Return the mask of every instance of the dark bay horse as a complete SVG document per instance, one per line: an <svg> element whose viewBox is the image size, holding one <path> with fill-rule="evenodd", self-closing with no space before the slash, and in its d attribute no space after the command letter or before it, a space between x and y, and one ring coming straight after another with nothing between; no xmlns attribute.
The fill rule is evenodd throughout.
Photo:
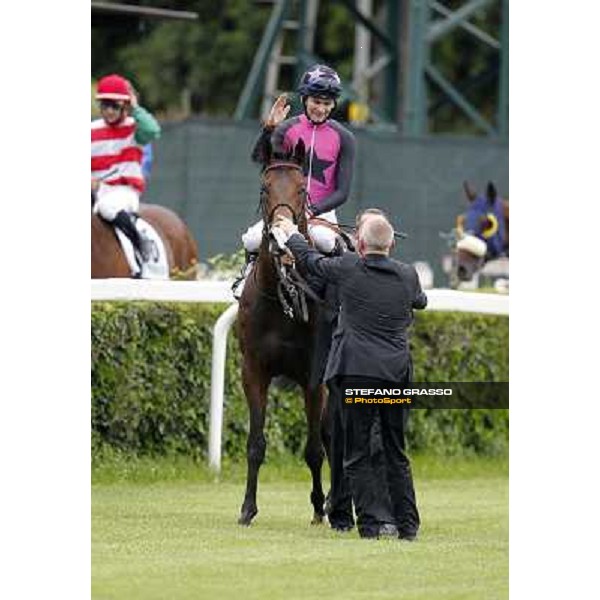
<svg viewBox="0 0 600 600"><path fill-rule="evenodd" d="M172 211L160 205L140 204L139 216L155 228L166 248L170 276L174 278L187 279L195 279L198 262L198 252L196 243L186 224ZM91 214L91 278L126 278L131 277L131 271L113 227L97 215Z"/></svg>
<svg viewBox="0 0 600 600"><path fill-rule="evenodd" d="M239 523L248 526L258 511L256 499L259 469L264 459L266 448L264 432L268 389L272 378L282 374L299 384L304 392L305 410L308 426L308 433L304 456L312 475L312 491L310 497L314 510L313 523L322 523L324 516L324 497L321 479L321 470L324 454L321 438L321 418L324 402L324 394L321 386L309 385L312 350L314 341L317 306L309 303L308 323L294 320L285 315L277 294L278 277L267 229L279 213L293 218L302 234L308 233L305 213L306 191L302 167L305 152L304 145L300 140L292 156L282 160L267 160L262 176L261 207L265 227L256 265L248 277L239 304L237 331L243 356L242 371L243 386L249 408L250 425L247 446L247 483Z"/></svg>

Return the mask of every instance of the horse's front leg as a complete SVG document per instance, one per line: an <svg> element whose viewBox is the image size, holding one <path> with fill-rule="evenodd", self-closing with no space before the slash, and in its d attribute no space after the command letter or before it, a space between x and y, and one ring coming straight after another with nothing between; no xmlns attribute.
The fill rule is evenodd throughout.
<svg viewBox="0 0 600 600"><path fill-rule="evenodd" d="M313 484L310 499L314 509L312 524L319 524L323 522L324 518L324 503L325 499L322 486L322 480L321 473L324 455L321 433L321 421L324 403L324 392L322 386L319 386L315 389L309 389L307 386L304 390L305 400L305 409L308 427L308 435L305 450L305 460L311 472Z"/></svg>
<svg viewBox="0 0 600 600"><path fill-rule="evenodd" d="M250 361L245 358L243 363L242 374L243 386L249 409L250 424L247 445L247 481L245 495L238 523L242 525L250 525L258 511L256 499L259 469L265 457L266 445L266 439L264 435L264 428L267 398L267 393L269 381L267 375L261 374L258 369L252 368Z"/></svg>

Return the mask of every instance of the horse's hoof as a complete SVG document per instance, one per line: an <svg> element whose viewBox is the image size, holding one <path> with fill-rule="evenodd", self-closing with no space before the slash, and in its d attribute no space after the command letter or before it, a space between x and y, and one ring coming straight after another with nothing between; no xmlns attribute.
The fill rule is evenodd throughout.
<svg viewBox="0 0 600 600"><path fill-rule="evenodd" d="M256 515L258 511L257 508L253 510L243 510L238 520L238 524L245 526L251 525L253 519Z"/></svg>
<svg viewBox="0 0 600 600"><path fill-rule="evenodd" d="M324 515L320 515L316 513L315 513L311 522L311 525L320 525L324 523Z"/></svg>

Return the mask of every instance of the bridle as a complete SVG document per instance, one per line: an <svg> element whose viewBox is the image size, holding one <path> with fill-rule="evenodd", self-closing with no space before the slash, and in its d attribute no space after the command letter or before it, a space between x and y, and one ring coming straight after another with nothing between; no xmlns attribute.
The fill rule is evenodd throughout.
<svg viewBox="0 0 600 600"><path fill-rule="evenodd" d="M259 207L263 221L263 239L267 239L269 243L269 252L277 278L277 298L285 314L291 319L306 323L309 319L309 313L305 293L314 299L319 299L297 272L295 268L285 264L281 257L285 254L291 255L290 250L282 251L274 239L270 239L270 229L272 220L276 210L283 207L291 213L294 224L306 227L306 208L308 195L304 184L297 190L300 197L300 209L296 212L288 202L281 202L270 208L268 204L270 190L265 181L265 176L269 171L281 169L293 169L303 174L303 169L298 163L286 161L280 161L269 165L263 170L261 184ZM258 287L259 293L268 297L272 297L267 293Z"/></svg>
<svg viewBox="0 0 600 600"><path fill-rule="evenodd" d="M259 208L262 215L265 228L266 230L270 225L274 214L277 209L283 207L290 211L294 223L299 224L305 217L305 210L307 202L307 192L304 185L297 191L301 197L300 209L297 214L288 203L278 203L269 210L268 204L269 192L269 187L265 182L265 176L269 171L281 169L293 169L303 173L302 167L296 163L292 162L276 162L266 167L263 172L260 193Z"/></svg>

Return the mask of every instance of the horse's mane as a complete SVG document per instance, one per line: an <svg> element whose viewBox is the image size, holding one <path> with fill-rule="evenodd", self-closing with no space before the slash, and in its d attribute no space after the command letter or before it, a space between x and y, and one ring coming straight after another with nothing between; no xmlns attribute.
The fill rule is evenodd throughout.
<svg viewBox="0 0 600 600"><path fill-rule="evenodd" d="M265 143L264 152L261 153L261 162L263 171L268 167L274 164L281 163L295 163L301 166L304 164L306 153L306 148L303 140L301 138L292 149L286 151L280 150L273 150L271 141L269 140Z"/></svg>

